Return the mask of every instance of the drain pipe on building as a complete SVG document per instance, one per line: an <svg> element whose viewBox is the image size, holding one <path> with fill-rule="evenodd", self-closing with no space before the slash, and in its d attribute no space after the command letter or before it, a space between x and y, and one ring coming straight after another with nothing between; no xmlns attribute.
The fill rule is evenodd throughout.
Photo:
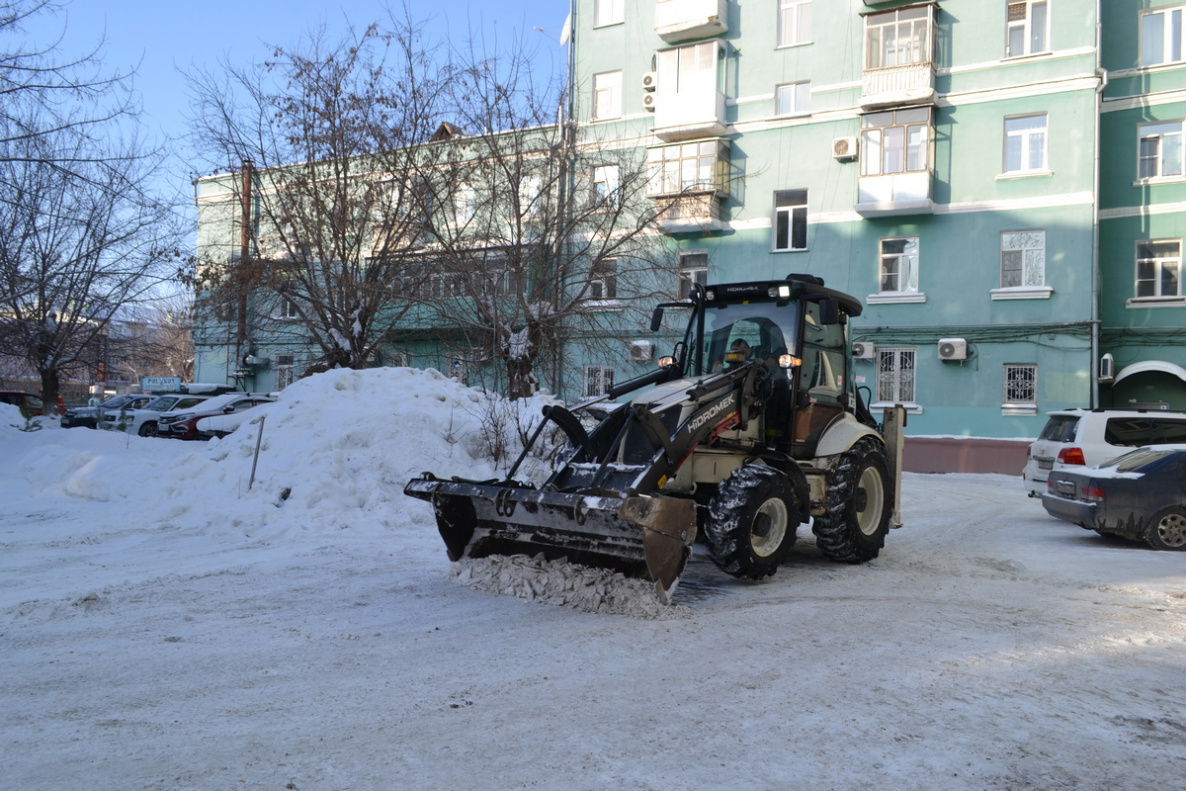
<svg viewBox="0 0 1186 791"><path fill-rule="evenodd" d="M1092 206L1093 222L1091 289L1090 407L1094 409L1100 406L1099 368L1100 364L1100 312L1099 307L1100 275L1099 228L1101 123L1103 95L1108 83L1107 71L1102 68L1102 0L1096 0L1096 74L1099 81L1096 90L1094 128L1093 176L1094 180L1094 194Z"/></svg>

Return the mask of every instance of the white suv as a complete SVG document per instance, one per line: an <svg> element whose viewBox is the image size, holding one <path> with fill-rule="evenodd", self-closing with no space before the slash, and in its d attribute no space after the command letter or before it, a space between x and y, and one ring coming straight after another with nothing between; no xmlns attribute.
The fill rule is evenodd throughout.
<svg viewBox="0 0 1186 791"><path fill-rule="evenodd" d="M1186 413L1151 410L1098 409L1094 410L1073 409L1048 413L1049 418L1038 439L1031 444L1023 474L1024 483L1030 497L1039 497L1045 492L1049 471L1097 466L1134 448L1155 445L1186 443Z"/></svg>

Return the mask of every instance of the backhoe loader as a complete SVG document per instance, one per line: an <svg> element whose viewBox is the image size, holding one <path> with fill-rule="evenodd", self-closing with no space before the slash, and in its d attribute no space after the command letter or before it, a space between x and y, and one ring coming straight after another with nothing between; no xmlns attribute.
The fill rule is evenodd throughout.
<svg viewBox="0 0 1186 791"><path fill-rule="evenodd" d="M827 287L821 278L793 273L783 280L694 286L688 300L656 306L651 331L661 328L665 311L688 311L687 331L670 356L660 357L656 370L570 407L550 406L504 480L441 479L427 471L406 485L405 494L431 502L450 560L502 554L544 554L653 580L660 601L670 602L698 536L713 559L727 574L758 580L774 573L793 545L798 526L810 522L821 554L837 562L862 563L878 556L890 527L898 527L904 411L900 404L886 408L879 424L852 378L848 324L863 308L857 299ZM568 439L561 460L542 486L515 479L524 460L547 425L556 425ZM580 416L602 411L603 417L591 428ZM627 403L612 403L634 392Z"/></svg>

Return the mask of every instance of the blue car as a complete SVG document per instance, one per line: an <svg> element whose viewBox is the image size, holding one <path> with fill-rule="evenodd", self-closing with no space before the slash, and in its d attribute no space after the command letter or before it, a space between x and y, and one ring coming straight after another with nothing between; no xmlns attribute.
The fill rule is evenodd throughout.
<svg viewBox="0 0 1186 791"><path fill-rule="evenodd" d="M1073 471L1052 471L1047 481L1047 491L1040 499L1050 515L1102 534L1110 534L1145 543L1157 550L1186 550L1186 445L1139 448L1096 467Z"/></svg>

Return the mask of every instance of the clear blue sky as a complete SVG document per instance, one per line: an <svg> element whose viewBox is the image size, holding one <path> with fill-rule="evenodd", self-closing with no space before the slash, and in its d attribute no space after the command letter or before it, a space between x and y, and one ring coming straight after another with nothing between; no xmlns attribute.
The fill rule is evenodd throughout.
<svg viewBox="0 0 1186 791"><path fill-rule="evenodd" d="M384 4L378 0L329 1L325 0L204 0L200 2L178 2L174 0L61 0L65 11L55 19L43 19L30 33L30 39L42 44L65 26L64 54L73 55L89 51L100 39L105 40L102 59L114 69L136 68L135 88L141 97L146 123L152 131L173 137L184 134L188 103L183 72L197 68L216 68L221 58L244 65L267 58L271 44L289 45L299 41L304 34L325 25L330 31L344 30L348 23L360 27L385 17ZM499 44L516 39L538 45L537 59L542 69L560 69L565 56L558 40L569 6L568 0L520 0L485 4L476 0L409 0L412 18L427 22L434 37L452 36L458 44L471 29L496 36ZM399 9L399 0L389 5ZM177 186L188 190L188 183Z"/></svg>

